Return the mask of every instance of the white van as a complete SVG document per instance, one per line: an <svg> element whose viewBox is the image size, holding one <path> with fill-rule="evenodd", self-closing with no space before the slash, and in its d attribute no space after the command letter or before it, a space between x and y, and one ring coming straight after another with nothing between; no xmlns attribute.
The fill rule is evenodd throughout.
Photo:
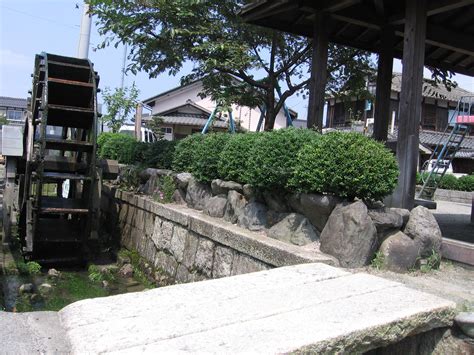
<svg viewBox="0 0 474 355"><path fill-rule="evenodd" d="M152 143L157 141L158 140L156 136L150 129L143 127L141 127L141 142ZM119 129L119 133L121 133L129 135L133 137L135 136L135 126L133 125L124 125Z"/></svg>

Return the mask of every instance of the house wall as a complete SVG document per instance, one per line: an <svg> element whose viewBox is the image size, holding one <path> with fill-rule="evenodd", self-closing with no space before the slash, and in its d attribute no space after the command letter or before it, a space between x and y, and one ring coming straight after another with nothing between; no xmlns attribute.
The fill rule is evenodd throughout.
<svg viewBox="0 0 474 355"><path fill-rule="evenodd" d="M198 82L177 90L156 99L152 108L152 114L158 114L175 108L184 104L189 100L202 107L210 111L214 110L216 104L210 97L202 98L197 95L203 90L203 86L201 82ZM251 131L256 131L256 130L261 113L258 108L253 109L248 107L243 106L233 105L232 108L234 120L239 121L240 119L240 125L243 129ZM278 115L275 122L275 129L286 127L286 118L283 109Z"/></svg>
<svg viewBox="0 0 474 355"><path fill-rule="evenodd" d="M422 111L421 124L422 128L427 130L442 131L446 128L448 121L448 106L446 101L427 98L424 98L422 106ZM354 101L349 105L342 102L335 102L335 100L330 100L328 107L328 127L335 127L344 125L350 121L350 115L349 108L352 108L353 112L364 112L364 101L362 100ZM396 97L396 95L392 95L390 102L390 112L395 112L395 125L398 126L398 121L399 101ZM372 113L368 112L368 118ZM391 120L390 118L389 123L390 125Z"/></svg>

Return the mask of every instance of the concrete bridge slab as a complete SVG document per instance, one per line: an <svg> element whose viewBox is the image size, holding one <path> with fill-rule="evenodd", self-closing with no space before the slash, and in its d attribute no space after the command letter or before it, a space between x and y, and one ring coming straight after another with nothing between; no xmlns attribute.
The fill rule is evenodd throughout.
<svg viewBox="0 0 474 355"><path fill-rule="evenodd" d="M68 335L73 353L199 353L277 353L297 351L309 351L324 353L339 351L352 352L362 352L399 341L406 337L440 327L452 325L455 303L408 288L398 283L361 273L354 274L323 264L304 264L226 278L173 286L137 293L81 301L66 307L59 312L61 323Z"/></svg>

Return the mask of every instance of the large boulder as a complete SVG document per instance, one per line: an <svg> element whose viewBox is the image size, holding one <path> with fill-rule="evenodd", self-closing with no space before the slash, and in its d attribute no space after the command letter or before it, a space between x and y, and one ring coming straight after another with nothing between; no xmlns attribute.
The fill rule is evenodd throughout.
<svg viewBox="0 0 474 355"><path fill-rule="evenodd" d="M437 222L432 213L426 208L422 206L418 206L411 211L410 217L404 229L404 233L414 240L419 246L421 257L428 257L434 252L439 253L441 248L442 234Z"/></svg>
<svg viewBox="0 0 474 355"><path fill-rule="evenodd" d="M282 213L271 210L268 210L267 215L267 228L270 228L281 221L289 215L289 213Z"/></svg>
<svg viewBox="0 0 474 355"><path fill-rule="evenodd" d="M361 200L348 205L338 205L331 214L320 237L321 251L334 256L338 259L342 267L360 267L368 264L372 259L377 246L377 231L372 220L368 215L368 211L366 206Z"/></svg>
<svg viewBox="0 0 474 355"><path fill-rule="evenodd" d="M409 219L410 215L410 211L406 209L400 208L389 208L390 212L393 213L400 215L403 221L403 225L402 228L405 227Z"/></svg>
<svg viewBox="0 0 474 355"><path fill-rule="evenodd" d="M239 216L238 221L238 225L253 231L258 231L264 229L267 223L267 208L265 205L258 202L249 202L244 208L243 213Z"/></svg>
<svg viewBox="0 0 474 355"><path fill-rule="evenodd" d="M224 215L224 219L234 224L238 222L239 217L243 214L245 205L247 204L245 197L241 194L233 190L228 192L226 208Z"/></svg>
<svg viewBox="0 0 474 355"><path fill-rule="evenodd" d="M257 194L255 189L254 189L252 185L248 184L244 184L246 185L243 185L243 193L245 197L248 201L254 200L255 199Z"/></svg>
<svg viewBox="0 0 474 355"><path fill-rule="evenodd" d="M316 241L319 239L319 235L316 229L312 225L307 218L300 214L292 213L268 230L268 236L274 239L300 246L306 245Z"/></svg>
<svg viewBox="0 0 474 355"><path fill-rule="evenodd" d="M179 188L183 190L186 190L187 186L188 186L189 182L192 178L192 174L184 172L176 175L174 179L177 186Z"/></svg>
<svg viewBox="0 0 474 355"><path fill-rule="evenodd" d="M212 196L211 189L208 185L201 183L197 181L194 178L189 181L188 186L186 192L186 202L189 207L199 210L203 210L205 207L208 201Z"/></svg>
<svg viewBox="0 0 474 355"><path fill-rule="evenodd" d="M405 272L414 266L417 260L418 256L419 247L412 239L402 232L398 231L391 234L384 241L379 249L383 259L383 267L394 272Z"/></svg>
<svg viewBox="0 0 474 355"><path fill-rule="evenodd" d="M224 216L226 208L227 202L227 197L215 196L209 199L205 207L204 212L205 213L212 217L216 217L221 218Z"/></svg>
<svg viewBox="0 0 474 355"><path fill-rule="evenodd" d="M280 193L280 194L274 192L266 191L264 192L263 193L263 197L264 201L269 209L279 213L284 213L289 211L288 205L287 204L287 200L284 195Z"/></svg>
<svg viewBox="0 0 474 355"><path fill-rule="evenodd" d="M186 203L186 194L180 189L176 189L173 194L172 196L172 200L177 204L185 205Z"/></svg>
<svg viewBox="0 0 474 355"><path fill-rule="evenodd" d="M318 231L322 231L327 223L329 217L336 206L343 201L341 198L333 195L311 194L301 193L303 194L297 194L290 196L289 201L290 205L293 209L295 211L307 217L312 224L316 227Z"/></svg>
<svg viewBox="0 0 474 355"><path fill-rule="evenodd" d="M220 195L224 194L227 195L229 190L233 190L242 193L243 188L241 184L231 181L226 181L219 179L213 179L211 183L211 187L213 195Z"/></svg>
<svg viewBox="0 0 474 355"><path fill-rule="evenodd" d="M385 209L369 210L368 213L369 217L371 218L379 234L388 231L388 230L399 229L403 226L403 219L400 214L384 208Z"/></svg>

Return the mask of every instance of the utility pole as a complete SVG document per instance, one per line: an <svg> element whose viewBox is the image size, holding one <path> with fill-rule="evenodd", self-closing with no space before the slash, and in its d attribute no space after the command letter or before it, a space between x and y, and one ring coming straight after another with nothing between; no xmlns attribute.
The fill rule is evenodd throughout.
<svg viewBox="0 0 474 355"><path fill-rule="evenodd" d="M126 69L125 66L126 68L127 50L127 45L125 42L124 47L123 60L122 65L121 82L121 88L123 91L124 85L125 73Z"/></svg>
<svg viewBox="0 0 474 355"><path fill-rule="evenodd" d="M87 3L83 3L83 10L80 29L80 34L78 50L77 57L81 59L87 59L88 55L90 42L91 22L91 16L89 13L89 6Z"/></svg>

